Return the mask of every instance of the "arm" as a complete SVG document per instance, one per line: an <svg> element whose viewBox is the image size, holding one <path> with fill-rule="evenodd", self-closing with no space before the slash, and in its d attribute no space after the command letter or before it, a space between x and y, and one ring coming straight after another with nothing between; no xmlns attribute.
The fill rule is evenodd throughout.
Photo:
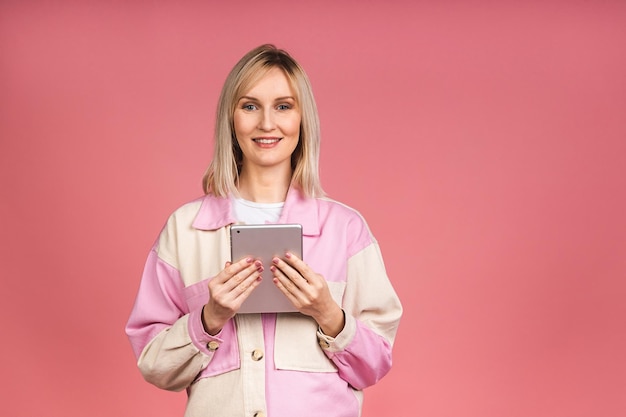
<svg viewBox="0 0 626 417"><path fill-rule="evenodd" d="M392 363L392 348L402 311L400 302L387 277L378 245L374 242L351 257L348 262L347 284L343 299L343 309L345 313L345 327L335 338L318 331L320 346L337 367L341 377L357 389L363 389L376 383L390 370Z"/></svg>
<svg viewBox="0 0 626 417"><path fill-rule="evenodd" d="M329 359L335 364L341 377L358 390L374 384L386 374L391 367L391 349L402 311L399 300L387 277L378 245L372 241L367 246L349 259L347 266L347 280L342 309L332 297L326 280L295 255L287 254L286 259L274 258L272 269L275 284L300 312L315 319L319 326L318 335L320 345Z"/></svg>
<svg viewBox="0 0 626 417"><path fill-rule="evenodd" d="M191 312L183 295L184 287L178 270L159 258L156 246L148 256L137 297L127 325L126 330L138 361L138 366L142 374L147 381L161 388L171 390L182 390L191 384L202 370L208 367L214 358L219 360L211 367L225 369L238 367L238 353L234 326L231 319L218 334L212 336L205 332L202 323L202 306L197 306Z"/></svg>

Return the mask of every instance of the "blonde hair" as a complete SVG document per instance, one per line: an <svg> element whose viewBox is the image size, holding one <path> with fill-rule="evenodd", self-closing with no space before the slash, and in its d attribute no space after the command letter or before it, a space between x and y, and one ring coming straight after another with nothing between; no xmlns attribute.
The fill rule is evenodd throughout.
<svg viewBox="0 0 626 417"><path fill-rule="evenodd" d="M216 115L214 153L213 158L203 177L203 189L205 193L223 197L232 193L237 195L236 186L243 159L243 155L235 137L233 117L236 105L240 98L273 68L279 68L284 72L294 91L296 100L301 112L300 138L297 146L292 155L292 186L298 186L306 196L313 197L324 196L319 177L320 129L317 108L307 75L297 62L285 51L277 48L273 45L267 44L253 49L241 58L228 75L221 92Z"/></svg>

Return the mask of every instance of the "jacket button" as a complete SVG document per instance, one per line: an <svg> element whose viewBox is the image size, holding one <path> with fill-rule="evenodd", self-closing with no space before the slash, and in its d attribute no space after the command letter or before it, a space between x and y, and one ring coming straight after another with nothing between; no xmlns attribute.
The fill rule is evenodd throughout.
<svg viewBox="0 0 626 417"><path fill-rule="evenodd" d="M211 341L206 344L208 350L214 352L212 351L216 351L219 347L219 343L216 341Z"/></svg>
<svg viewBox="0 0 626 417"><path fill-rule="evenodd" d="M266 415L263 411L259 411L254 414L254 417L265 417Z"/></svg>
<svg viewBox="0 0 626 417"><path fill-rule="evenodd" d="M331 346L330 345L327 341L323 339L319 339L319 344L323 349L327 349Z"/></svg>
<svg viewBox="0 0 626 417"><path fill-rule="evenodd" d="M254 361L258 361L262 359L264 355L262 350L260 349L256 349L252 351L252 358ZM258 415L261 417L265 414L261 414L263 415ZM256 414L255 415L256 417Z"/></svg>

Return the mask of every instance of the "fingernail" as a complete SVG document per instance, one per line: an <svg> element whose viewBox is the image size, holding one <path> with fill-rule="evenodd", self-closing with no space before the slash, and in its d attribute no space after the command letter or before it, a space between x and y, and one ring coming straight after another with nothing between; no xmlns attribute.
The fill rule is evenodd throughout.
<svg viewBox="0 0 626 417"><path fill-rule="evenodd" d="M285 256L287 257L285 258L291 258L292 254L290 252L286 252Z"/></svg>
<svg viewBox="0 0 626 417"><path fill-rule="evenodd" d="M278 264L279 262L279 258L275 257L272 259L272 261L274 264Z"/></svg>
<svg viewBox="0 0 626 417"><path fill-rule="evenodd" d="M255 266L260 267L262 266L262 263L258 260L255 261Z"/></svg>
<svg viewBox="0 0 626 417"><path fill-rule="evenodd" d="M246 258L246 262L248 263L252 263L253 262L253 258L249 257L250 258Z"/></svg>

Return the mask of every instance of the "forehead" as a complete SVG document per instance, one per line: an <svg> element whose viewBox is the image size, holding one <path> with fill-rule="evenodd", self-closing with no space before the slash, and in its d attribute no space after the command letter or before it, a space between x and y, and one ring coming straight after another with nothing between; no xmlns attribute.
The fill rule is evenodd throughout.
<svg viewBox="0 0 626 417"><path fill-rule="evenodd" d="M248 82L241 86L241 94L238 96L254 96L258 95L265 96L275 96L279 97L290 96L295 98L297 95L297 91L294 87L292 80L287 75L283 69L278 67L273 67L261 70L256 72L249 78Z"/></svg>

